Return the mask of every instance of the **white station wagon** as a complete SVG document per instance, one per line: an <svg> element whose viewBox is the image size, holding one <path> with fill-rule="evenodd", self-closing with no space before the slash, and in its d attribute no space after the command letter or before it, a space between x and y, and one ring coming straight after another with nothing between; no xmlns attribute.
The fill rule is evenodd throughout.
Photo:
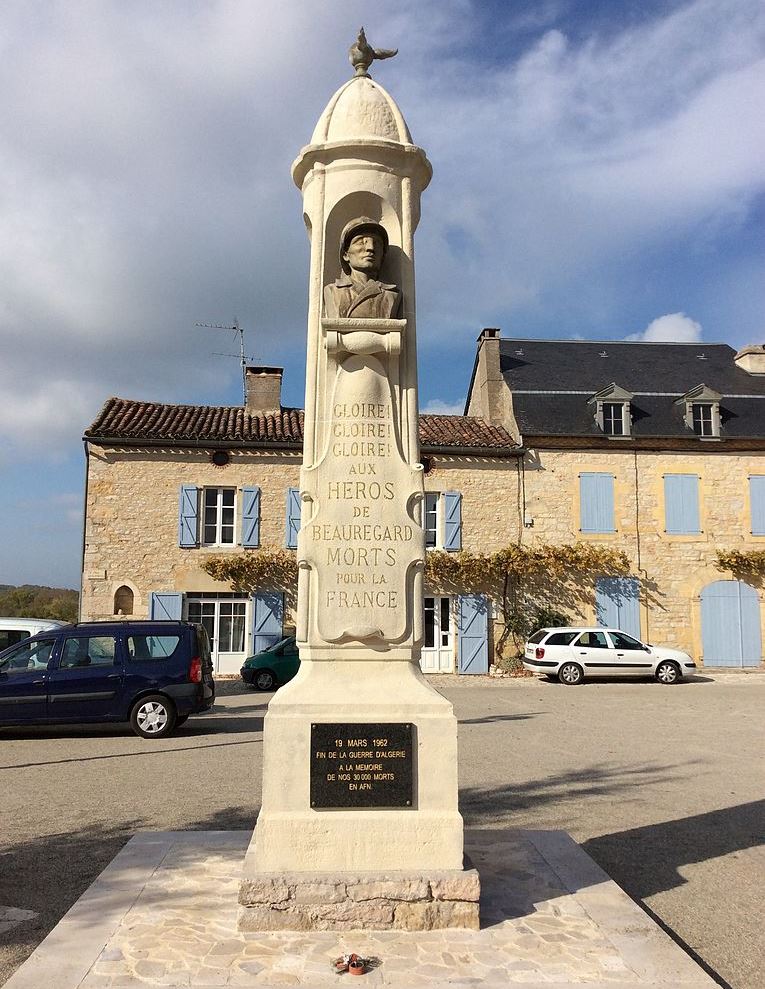
<svg viewBox="0 0 765 989"><path fill-rule="evenodd" d="M544 675L568 685L576 685L586 678L619 676L638 677L654 676L661 683L672 684L696 671L696 664L688 654L679 650L645 644L620 630L596 627L568 627L564 628L543 628L531 635L525 644L524 667L531 672Z"/></svg>

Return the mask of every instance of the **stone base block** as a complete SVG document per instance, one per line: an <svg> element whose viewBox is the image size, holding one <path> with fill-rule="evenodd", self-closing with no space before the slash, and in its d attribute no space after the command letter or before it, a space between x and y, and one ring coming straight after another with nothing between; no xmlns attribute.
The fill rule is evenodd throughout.
<svg viewBox="0 0 765 989"><path fill-rule="evenodd" d="M478 872L467 860L464 869L436 872L426 875L401 872L317 873L300 872L249 876L241 881L239 895L238 930L245 931L295 930L299 931L344 930L399 930L420 931L454 928L478 930L480 885Z"/></svg>

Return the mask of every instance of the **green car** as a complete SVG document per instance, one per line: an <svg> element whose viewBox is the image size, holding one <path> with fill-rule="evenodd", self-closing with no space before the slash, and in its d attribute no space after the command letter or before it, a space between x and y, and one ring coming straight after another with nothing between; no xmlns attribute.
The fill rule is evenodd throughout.
<svg viewBox="0 0 765 989"><path fill-rule="evenodd" d="M244 682L259 690L268 691L284 684L295 676L300 666L300 659L295 637L290 635L267 649L247 658L240 671Z"/></svg>

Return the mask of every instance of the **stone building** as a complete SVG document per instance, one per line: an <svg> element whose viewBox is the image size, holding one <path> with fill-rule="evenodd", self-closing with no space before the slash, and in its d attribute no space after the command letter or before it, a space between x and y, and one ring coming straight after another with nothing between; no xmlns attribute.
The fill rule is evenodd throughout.
<svg viewBox="0 0 765 989"><path fill-rule="evenodd" d="M633 570L626 579L591 575L590 588L570 614L572 620L617 625L643 639L682 648L708 665L758 666L762 660L763 587L751 578L737 579L715 567L716 549L765 549L765 349L752 346L737 354L727 345L669 344L503 339L491 328L480 335L464 416L420 416L420 440L425 470L427 546L487 553L510 543L567 543L584 540L625 550ZM302 410L281 407L281 369L250 367L245 407L180 406L110 398L85 435L88 465L81 610L84 620L124 615L193 618L209 626L219 671L236 671L245 655L274 641L293 621L282 595L267 588L249 598L210 578L199 566L208 556L295 545L301 507L297 490L302 444ZM424 671L484 672L492 656L492 619L498 621L497 603L481 608L475 595L426 590Z"/></svg>
<svg viewBox="0 0 765 989"><path fill-rule="evenodd" d="M709 666L756 666L761 663L765 615L762 581L750 576L739 580L715 566L717 550L765 550L765 346L750 346L737 353L726 344L613 342L501 339L499 330L487 329L480 336L465 412L503 426L522 445L522 455L512 463L521 470L521 539L560 543L583 539L625 550L633 566L630 578L596 578L593 605L581 618L619 627L643 639L682 648Z"/></svg>
<svg viewBox="0 0 765 989"><path fill-rule="evenodd" d="M237 672L245 656L278 640L294 623L282 593L266 588L250 598L211 578L199 565L209 556L295 546L301 517L298 483L303 437L303 410L281 407L281 368L248 368L246 407L222 407L171 405L110 398L86 433L87 483L81 611L82 619L102 619L118 614L136 617L181 617L203 622L209 628L218 672ZM456 553L462 546L484 552L518 538L516 503L507 497L508 474L520 451L501 423L489 423L478 417L422 415L419 428L421 448L426 467L426 520L428 545ZM487 612L468 594L425 598L425 645L422 664L425 670L485 671L488 666L490 632Z"/></svg>

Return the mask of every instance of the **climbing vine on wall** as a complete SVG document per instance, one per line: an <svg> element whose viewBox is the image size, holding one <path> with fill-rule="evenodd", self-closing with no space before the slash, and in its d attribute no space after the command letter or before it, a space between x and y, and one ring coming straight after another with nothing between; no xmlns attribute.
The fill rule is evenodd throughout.
<svg viewBox="0 0 765 989"><path fill-rule="evenodd" d="M496 643L495 651L498 658L502 656L508 643L512 641L517 650L526 637L538 624L543 613L552 611L563 615L571 611L578 611L583 603L592 597L594 576L623 576L630 572L629 558L622 551L583 542L558 545L542 544L527 546L512 544L487 555L463 551L457 554L440 551L428 552L426 559L426 580L435 590L452 591L485 591L500 603L504 627Z"/></svg>
<svg viewBox="0 0 765 989"><path fill-rule="evenodd" d="M269 549L265 548L244 554L211 557L201 564L201 569L217 580L229 582L233 590L239 593L251 594L259 590L283 590L294 596L297 580L297 570L296 553L286 549Z"/></svg>
<svg viewBox="0 0 765 989"><path fill-rule="evenodd" d="M716 564L718 570L731 572L735 578L762 580L765 576L765 550L752 550L748 551L730 550L718 550Z"/></svg>

